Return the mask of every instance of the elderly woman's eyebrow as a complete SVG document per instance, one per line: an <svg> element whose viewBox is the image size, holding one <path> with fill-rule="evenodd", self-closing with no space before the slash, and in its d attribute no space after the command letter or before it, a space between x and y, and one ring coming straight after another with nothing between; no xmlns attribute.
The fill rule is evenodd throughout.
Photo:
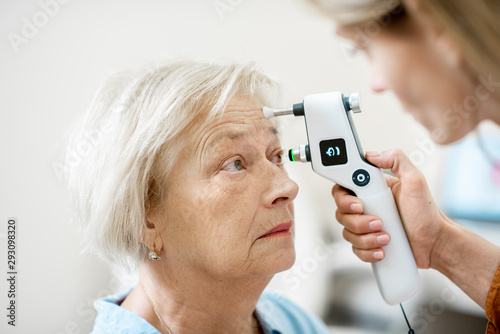
<svg viewBox="0 0 500 334"><path fill-rule="evenodd" d="M227 130L219 134L207 143L203 149L203 155L209 155L218 150L220 145L226 141L230 142L239 141L255 135L250 131L241 130L237 130L231 129L233 130ZM276 127L272 126L265 127L271 135L277 136L279 132Z"/></svg>
<svg viewBox="0 0 500 334"><path fill-rule="evenodd" d="M246 130L240 130L230 129L218 134L211 142L212 144L215 143L228 139L234 141L243 139L246 137L255 135L250 131ZM278 131L276 127L272 126L268 126L265 128L269 131L268 132L274 135L278 135Z"/></svg>

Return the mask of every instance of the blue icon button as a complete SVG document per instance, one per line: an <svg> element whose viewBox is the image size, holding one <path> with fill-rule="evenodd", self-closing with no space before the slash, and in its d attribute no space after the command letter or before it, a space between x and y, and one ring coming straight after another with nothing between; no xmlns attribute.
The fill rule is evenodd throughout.
<svg viewBox="0 0 500 334"><path fill-rule="evenodd" d="M321 155L321 159L323 166L331 166L347 164L348 160L345 141L343 138L336 138L334 139L323 140L319 143L319 147Z"/></svg>
<svg viewBox="0 0 500 334"><path fill-rule="evenodd" d="M340 150L338 146L334 146L336 147L329 147L327 151L326 152L327 155L331 157L336 155L339 156L340 154Z"/></svg>

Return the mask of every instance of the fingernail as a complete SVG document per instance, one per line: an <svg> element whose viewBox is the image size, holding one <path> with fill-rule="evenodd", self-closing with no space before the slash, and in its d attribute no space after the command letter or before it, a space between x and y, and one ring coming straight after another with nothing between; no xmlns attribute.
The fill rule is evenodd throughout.
<svg viewBox="0 0 500 334"><path fill-rule="evenodd" d="M381 221L382 220L376 220L369 222L368 226L371 231L377 231L381 230L381 229L383 225Z"/></svg>
<svg viewBox="0 0 500 334"><path fill-rule="evenodd" d="M384 255L382 251L377 251L373 253L373 257L376 259L383 259Z"/></svg>
<svg viewBox="0 0 500 334"><path fill-rule="evenodd" d="M390 239L388 235L380 235L376 237L376 240L377 244L381 245L385 245L389 243Z"/></svg>
<svg viewBox="0 0 500 334"><path fill-rule="evenodd" d="M375 151L368 151L367 153L366 151L366 156L375 157L380 156L380 153Z"/></svg>
<svg viewBox="0 0 500 334"><path fill-rule="evenodd" d="M355 212L362 212L363 210L363 208L361 204L357 203L354 203L350 205L351 210Z"/></svg>

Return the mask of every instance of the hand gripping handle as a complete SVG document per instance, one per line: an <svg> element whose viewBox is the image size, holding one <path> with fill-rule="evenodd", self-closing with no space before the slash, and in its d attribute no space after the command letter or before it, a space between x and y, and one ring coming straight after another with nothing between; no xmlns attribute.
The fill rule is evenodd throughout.
<svg viewBox="0 0 500 334"><path fill-rule="evenodd" d="M383 230L390 234L391 240L387 246L383 247L385 254L385 258L378 262L372 264L373 271L375 275L378 286L383 298L388 304L393 305L403 302L412 296L418 288L419 284L419 278L416 263L410 246L394 199L390 188L386 188L386 190L381 193L369 196L364 198L359 198L364 202L365 214L374 215L380 218L383 223Z"/></svg>

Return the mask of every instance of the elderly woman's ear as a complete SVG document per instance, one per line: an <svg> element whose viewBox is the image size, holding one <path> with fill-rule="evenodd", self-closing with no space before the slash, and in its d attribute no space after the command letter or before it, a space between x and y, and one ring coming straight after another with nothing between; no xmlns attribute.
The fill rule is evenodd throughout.
<svg viewBox="0 0 500 334"><path fill-rule="evenodd" d="M142 233L142 242L150 251L149 257L153 259L159 259L163 248L163 242L159 228L160 225L156 215L152 212L148 212L146 216L146 223L144 227Z"/></svg>

